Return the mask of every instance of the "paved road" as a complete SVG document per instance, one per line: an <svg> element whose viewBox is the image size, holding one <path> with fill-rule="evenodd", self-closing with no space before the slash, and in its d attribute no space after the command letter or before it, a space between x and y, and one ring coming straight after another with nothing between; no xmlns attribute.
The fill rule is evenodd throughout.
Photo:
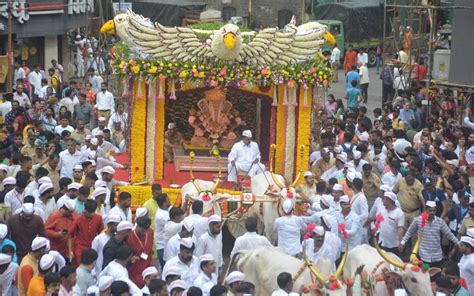
<svg viewBox="0 0 474 296"><path fill-rule="evenodd" d="M378 107L381 107L382 101L382 82L376 72L376 68L369 68L369 86L368 93L369 97L366 105L368 112L369 117L373 118L373 110ZM329 92L335 95L336 99L340 98L343 100L345 107L347 102L348 101L344 100L346 94L345 79L343 70L339 70L338 77L339 75L339 82L331 85Z"/></svg>

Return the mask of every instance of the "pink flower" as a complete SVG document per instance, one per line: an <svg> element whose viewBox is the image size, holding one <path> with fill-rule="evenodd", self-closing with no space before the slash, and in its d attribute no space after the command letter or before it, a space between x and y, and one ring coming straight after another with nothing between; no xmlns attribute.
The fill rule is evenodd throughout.
<svg viewBox="0 0 474 296"><path fill-rule="evenodd" d="M312 68L309 68L309 72L312 73L316 72L316 69L314 67L310 67Z"/></svg>
<svg viewBox="0 0 474 296"><path fill-rule="evenodd" d="M222 68L220 71L220 75L223 76L227 75L226 74L226 68Z"/></svg>
<svg viewBox="0 0 474 296"><path fill-rule="evenodd" d="M218 85L217 81L213 80L212 81L211 79L210 84L212 87L217 87Z"/></svg>
<svg viewBox="0 0 474 296"><path fill-rule="evenodd" d="M290 80L288 83L288 85L291 89L292 88L295 86L295 81L294 80Z"/></svg>

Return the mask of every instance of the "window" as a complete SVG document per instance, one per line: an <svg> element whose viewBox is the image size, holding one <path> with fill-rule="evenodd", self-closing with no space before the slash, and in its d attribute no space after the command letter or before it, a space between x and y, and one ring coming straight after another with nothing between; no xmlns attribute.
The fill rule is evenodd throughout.
<svg viewBox="0 0 474 296"><path fill-rule="evenodd" d="M290 22L293 16L294 15L292 11L288 10L279 10L278 13L278 27L281 28L282 28Z"/></svg>
<svg viewBox="0 0 474 296"><path fill-rule="evenodd" d="M236 8L229 6L222 8L222 17L225 22L228 22L231 18L232 17L236 16Z"/></svg>

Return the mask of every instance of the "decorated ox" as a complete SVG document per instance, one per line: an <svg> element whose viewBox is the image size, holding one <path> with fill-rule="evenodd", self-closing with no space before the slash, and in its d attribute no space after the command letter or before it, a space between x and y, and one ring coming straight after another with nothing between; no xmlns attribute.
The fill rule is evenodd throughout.
<svg viewBox="0 0 474 296"><path fill-rule="evenodd" d="M271 295L274 290L278 289L277 280L278 275L283 272L287 272L293 275L294 282L293 291L307 295L312 290L323 290L326 295L346 295L346 286L337 280L342 271L345 259L343 259L337 269L336 274L331 275L333 263L325 258L319 259L314 267L310 261L302 261L294 257L285 254L281 249L273 247L263 247L239 252L241 255L237 263L237 268L245 274L245 279L255 285L256 289L256 295ZM329 287L338 287L330 290ZM329 283L329 278L334 279ZM331 284L336 281L338 284Z"/></svg>
<svg viewBox="0 0 474 296"><path fill-rule="evenodd" d="M364 244L356 247L350 250L343 271L345 281L351 281L351 275L353 275L357 267L364 263L364 270L367 274L367 279L365 288L369 291L369 295L394 295L394 283L400 283L405 289L408 295L426 296L433 295L431 288L429 272L424 265L423 268L418 265L403 262L395 255L391 253L387 253L380 249L376 240L374 240L376 248ZM395 268L390 267L392 264Z"/></svg>
<svg viewBox="0 0 474 296"><path fill-rule="evenodd" d="M203 201L203 216L209 216L213 214L221 215L221 209L219 205L215 200L214 196L221 180L221 175L220 156L219 152L216 148L214 151L213 149L213 154L218 162L219 166L218 176L215 182L196 179L195 180L192 168L195 156L195 152L190 152L190 173L191 181L183 185L181 191L182 201L181 205L184 211L190 210L190 205L193 200L199 200Z"/></svg>

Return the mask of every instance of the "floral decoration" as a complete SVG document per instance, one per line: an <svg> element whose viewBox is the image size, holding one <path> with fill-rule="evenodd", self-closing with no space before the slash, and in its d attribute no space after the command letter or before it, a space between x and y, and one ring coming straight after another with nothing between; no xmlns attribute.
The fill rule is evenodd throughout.
<svg viewBox="0 0 474 296"><path fill-rule="evenodd" d="M197 83L204 83L214 87L218 86L223 87L252 87L256 85L263 86L286 84L291 88L298 84L306 90L314 85L327 87L332 80L332 70L325 62L316 57L308 62L301 63L268 67L260 66L256 67L243 64L236 62L220 62L210 63L188 62L170 62L143 57L139 57L134 53L124 44L120 42L115 45L115 52L116 58L113 62L114 73L125 76L132 77L144 76L145 77L157 77L161 79L173 80L183 84L187 79Z"/></svg>

